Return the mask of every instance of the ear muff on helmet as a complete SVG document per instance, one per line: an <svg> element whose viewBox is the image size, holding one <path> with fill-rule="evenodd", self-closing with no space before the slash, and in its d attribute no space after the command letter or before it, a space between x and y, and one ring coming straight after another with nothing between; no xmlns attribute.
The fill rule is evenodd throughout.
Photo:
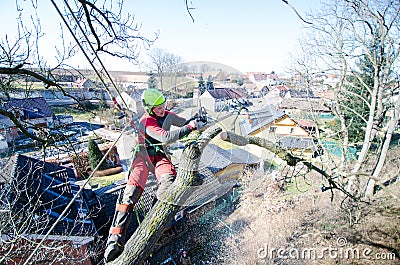
<svg viewBox="0 0 400 265"><path fill-rule="evenodd" d="M145 110L147 112L151 114L152 114L151 108L152 110L152 108L147 105L145 100L143 99L142 98L142 103Z"/></svg>

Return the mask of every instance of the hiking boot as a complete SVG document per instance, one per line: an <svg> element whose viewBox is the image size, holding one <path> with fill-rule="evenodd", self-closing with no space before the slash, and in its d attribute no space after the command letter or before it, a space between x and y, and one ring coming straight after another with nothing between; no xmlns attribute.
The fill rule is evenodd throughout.
<svg viewBox="0 0 400 265"><path fill-rule="evenodd" d="M123 252L124 248L120 243L116 242L110 242L105 251L104 257L106 262L110 262L114 260Z"/></svg>

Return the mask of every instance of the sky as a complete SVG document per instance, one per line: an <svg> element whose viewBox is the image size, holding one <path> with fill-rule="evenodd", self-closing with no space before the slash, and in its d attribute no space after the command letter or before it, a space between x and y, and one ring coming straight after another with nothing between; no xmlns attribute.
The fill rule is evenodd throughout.
<svg viewBox="0 0 400 265"><path fill-rule="evenodd" d="M181 56L186 62L197 61L208 61L220 63L230 66L243 72L255 71L260 72L282 72L289 63L289 54L295 52L297 40L306 24L300 20L292 9L280 0L257 1L231 0L191 0L193 22L187 11L184 1L170 0L127 0L125 6L125 10L135 17L135 21L141 25L141 36L152 38L155 32L159 32L159 37L153 46ZM42 18L42 26L47 38L46 45L54 45L57 37L47 32L53 32L53 28L61 22L52 5L44 1L38 1L38 11ZM14 0L3 1L0 4L1 19L3 25L0 29L0 37L4 38L5 34L9 35L16 30L15 22L17 15ZM133 65L125 61L106 59L105 63L110 70L141 70L144 64ZM319 0L294 0L289 2L302 15L319 6ZM79 61L73 62L81 67L89 67L82 57ZM147 60L146 50L142 50L140 54L140 61ZM23 5L31 1L17 0Z"/></svg>

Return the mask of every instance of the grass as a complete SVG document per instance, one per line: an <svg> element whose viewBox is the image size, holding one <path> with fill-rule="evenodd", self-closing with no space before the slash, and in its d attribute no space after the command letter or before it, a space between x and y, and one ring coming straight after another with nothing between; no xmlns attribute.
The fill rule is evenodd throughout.
<svg viewBox="0 0 400 265"><path fill-rule="evenodd" d="M294 177L296 178L292 178L291 182L286 185L285 188L288 194L293 195L298 195L309 191L314 187L303 178L299 177Z"/></svg>
<svg viewBox="0 0 400 265"><path fill-rule="evenodd" d="M279 189L268 176L255 190L244 190L239 208L224 221L231 227L240 222L246 224L235 237L233 243L226 243L217 256L224 258L218 264L338 264L369 264L373 265L388 264L398 264L400 244L398 215L399 211L398 201L389 194L381 193L382 197L376 198L367 204L362 203L353 209L350 204L343 203L343 195L336 193L333 202L329 192L323 193L318 188L319 181L313 178L315 184L310 186L302 177L298 177L297 184L300 189L300 193L293 181L285 190ZM276 257L272 259L264 259L259 256L258 250L266 245L269 249L300 250L311 248L321 254L329 246L337 247L340 238L346 239L346 246L342 249L356 249L362 251L368 248L374 253L386 253L391 259L381 260L352 258L339 260L328 255L322 255L318 260L306 259L284 259ZM359 221L354 225L349 225L349 212L353 216L359 212ZM398 196L398 185L389 188ZM307 192L302 190L308 186Z"/></svg>
<svg viewBox="0 0 400 265"><path fill-rule="evenodd" d="M89 111L80 110L70 106L53 106L52 109L55 115L71 115L73 118L73 120L83 120L88 121L93 119L94 117L94 113Z"/></svg>
<svg viewBox="0 0 400 265"><path fill-rule="evenodd" d="M109 185L115 182L116 181L121 180L125 178L125 176L124 172L123 172L116 174L107 176L99 177L92 177L89 183L92 186L96 186L97 184L97 188L101 188Z"/></svg>

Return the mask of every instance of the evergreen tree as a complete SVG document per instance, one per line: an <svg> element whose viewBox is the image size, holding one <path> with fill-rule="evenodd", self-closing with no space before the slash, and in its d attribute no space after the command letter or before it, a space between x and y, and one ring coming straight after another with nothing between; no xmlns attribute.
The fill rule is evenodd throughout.
<svg viewBox="0 0 400 265"><path fill-rule="evenodd" d="M151 89L157 89L157 81L153 72L151 71L149 75L148 84L148 88Z"/></svg>
<svg viewBox="0 0 400 265"><path fill-rule="evenodd" d="M206 86L207 91L208 90L213 90L215 89L213 83L212 79L213 81L213 79L211 75L209 75L208 78Z"/></svg>
<svg viewBox="0 0 400 265"><path fill-rule="evenodd" d="M201 74L198 80L198 83L199 95L201 95L206 91L206 87L204 83L204 80L202 75Z"/></svg>
<svg viewBox="0 0 400 265"><path fill-rule="evenodd" d="M89 165L93 171L100 162L103 156L103 155L94 139L90 139L88 145L88 151ZM104 162L100 165L99 170L102 170L107 169L107 165L106 161L102 161Z"/></svg>
<svg viewBox="0 0 400 265"><path fill-rule="evenodd" d="M355 76L347 76L348 85L346 87L346 91L343 91L340 97L342 98L341 103L342 105L346 106L343 111L347 125L349 129L349 137L355 142L359 142L363 141L366 124L365 120L368 120L369 110L368 102L370 102L371 98L366 86L370 88L374 86L374 81L372 77L373 75L374 69L373 65L367 56L363 56L356 64L359 70L358 76L363 80L361 81Z"/></svg>

